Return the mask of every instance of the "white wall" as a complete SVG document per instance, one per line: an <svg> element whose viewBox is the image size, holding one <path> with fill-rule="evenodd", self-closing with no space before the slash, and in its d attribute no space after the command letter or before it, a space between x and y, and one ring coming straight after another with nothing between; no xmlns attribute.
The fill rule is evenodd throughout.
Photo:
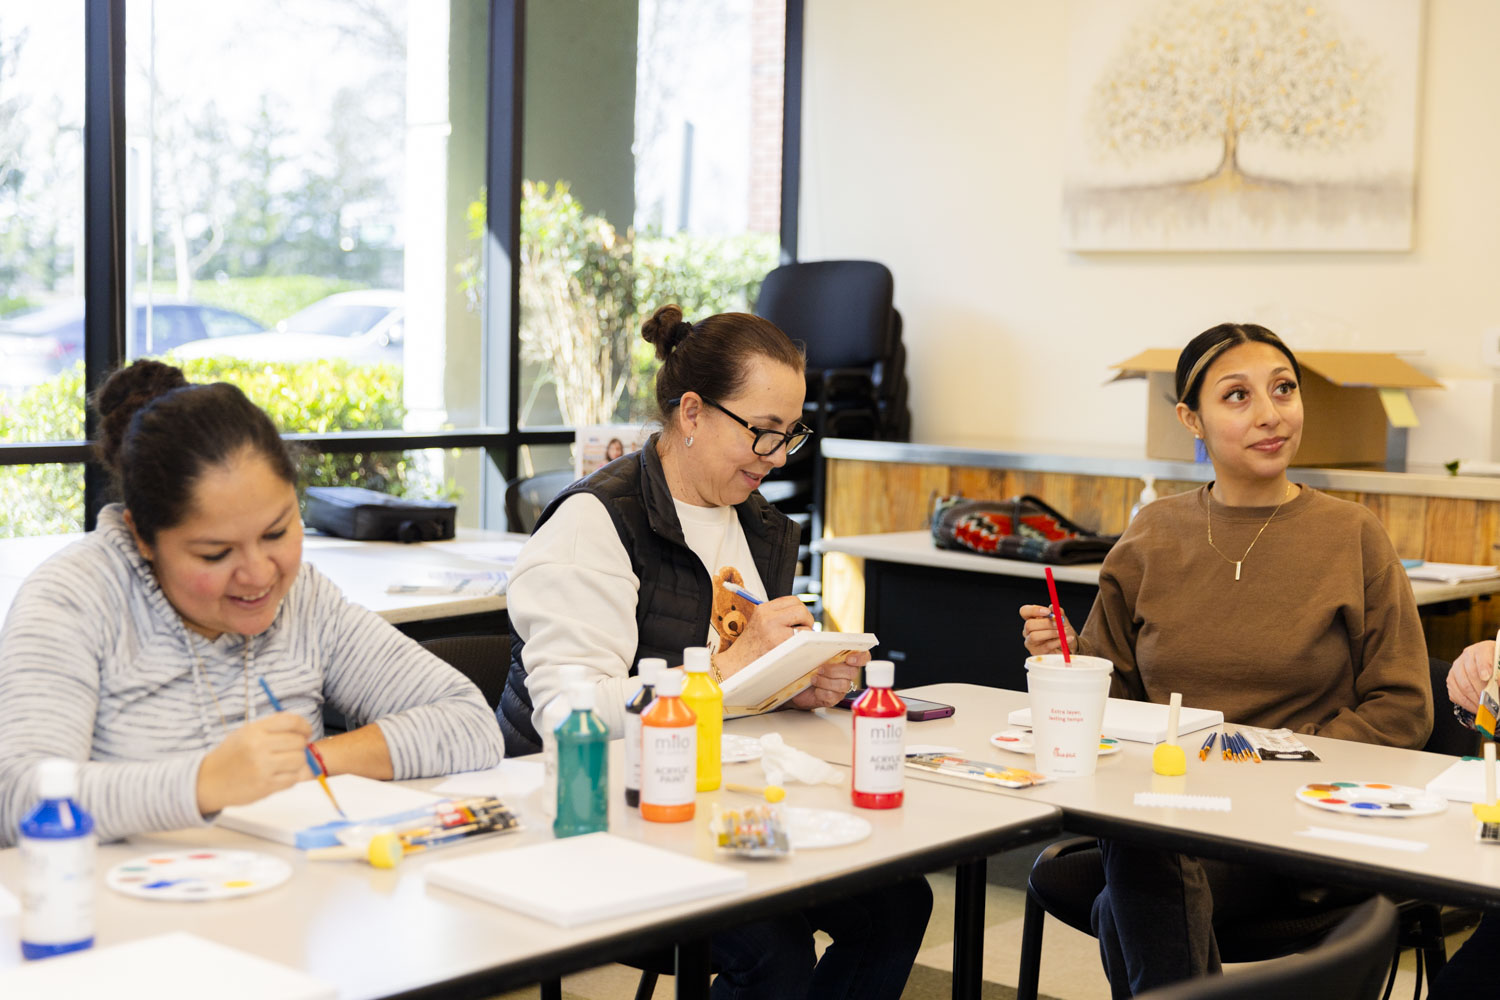
<svg viewBox="0 0 1500 1000"><path fill-rule="evenodd" d="M809 0L807 7L799 256L804 259L851 257L882 260L892 268L905 324L915 439L1139 453L1144 441L1144 386L1139 381L1100 387L1113 374L1107 366L1147 346L1179 346L1201 330L1226 319L1265 323L1299 348L1413 351L1417 366L1439 376L1488 375L1479 349L1481 331L1500 326L1500 98L1500 4L1489 0L1428 0L1424 15L1418 122L1416 225L1410 253L1069 253L1059 249L1070 4L1038 0Z"/></svg>

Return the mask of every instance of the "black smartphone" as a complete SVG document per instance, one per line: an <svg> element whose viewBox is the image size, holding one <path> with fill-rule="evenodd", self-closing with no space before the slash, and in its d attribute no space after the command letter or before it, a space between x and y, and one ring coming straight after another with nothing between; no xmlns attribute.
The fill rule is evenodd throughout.
<svg viewBox="0 0 1500 1000"><path fill-rule="evenodd" d="M902 695L902 699L907 706L907 720L912 721L925 721L949 717L955 714L955 708L951 705L909 697ZM865 689L860 689L847 693L834 707L850 710L857 699L863 694Z"/></svg>

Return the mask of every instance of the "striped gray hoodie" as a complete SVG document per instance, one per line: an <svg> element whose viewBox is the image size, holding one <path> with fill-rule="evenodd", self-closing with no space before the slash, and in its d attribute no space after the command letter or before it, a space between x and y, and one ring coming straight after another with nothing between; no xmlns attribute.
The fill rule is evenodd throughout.
<svg viewBox="0 0 1500 1000"><path fill-rule="evenodd" d="M14 844L20 820L34 803L33 774L37 761L52 756L80 761L80 803L94 815L101 840L135 833L205 825L196 805L196 779L201 760L226 734L209 687L233 730L246 716L245 650L250 649L250 714L258 718L273 711L254 677L263 676L286 710L305 716L320 738L324 701L341 711L351 728L377 721L388 746L396 780L490 767L504 755L502 738L493 714L472 682L370 611L346 600L335 585L305 561L269 630L252 638L228 633L211 642L195 633L191 639L203 666L203 688L195 685L187 630L141 558L118 505L103 509L95 531L51 557L22 583L0 632L0 847Z"/></svg>

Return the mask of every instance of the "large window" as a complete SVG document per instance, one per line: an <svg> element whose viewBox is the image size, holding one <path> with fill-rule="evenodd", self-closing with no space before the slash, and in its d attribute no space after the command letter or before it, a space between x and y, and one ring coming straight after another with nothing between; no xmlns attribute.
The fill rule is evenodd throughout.
<svg viewBox="0 0 1500 1000"><path fill-rule="evenodd" d="M650 347L639 338L640 322L660 305L676 301L691 320L719 311L748 309L761 279L778 261L786 0L642 0L608 6L569 3L533 6L528 13L526 70L527 122L523 154L520 424L524 426L645 422L653 416L651 384L656 365ZM573 70L585 58L594 74L580 81Z"/></svg>
<svg viewBox="0 0 1500 1000"><path fill-rule="evenodd" d="M800 0L65 0L0 5L0 496L0 537L82 528L103 498L100 477L88 471L84 398L114 364L154 356L182 365L192 379L236 382L303 446L308 481L360 483L398 492L463 497L466 520L497 528L505 478L568 464L571 425L648 419L653 363L637 332L642 317L663 301L679 301L691 316L747 307L778 249L786 12Z"/></svg>

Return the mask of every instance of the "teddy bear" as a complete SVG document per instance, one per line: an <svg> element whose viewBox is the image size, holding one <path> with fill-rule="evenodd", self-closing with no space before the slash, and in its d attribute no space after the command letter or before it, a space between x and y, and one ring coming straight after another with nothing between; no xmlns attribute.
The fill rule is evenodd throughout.
<svg viewBox="0 0 1500 1000"><path fill-rule="evenodd" d="M713 580L712 624L719 637L718 653L727 650L744 631L754 607L751 602L725 588L724 583L743 588L744 582L740 572L732 566L720 567Z"/></svg>

